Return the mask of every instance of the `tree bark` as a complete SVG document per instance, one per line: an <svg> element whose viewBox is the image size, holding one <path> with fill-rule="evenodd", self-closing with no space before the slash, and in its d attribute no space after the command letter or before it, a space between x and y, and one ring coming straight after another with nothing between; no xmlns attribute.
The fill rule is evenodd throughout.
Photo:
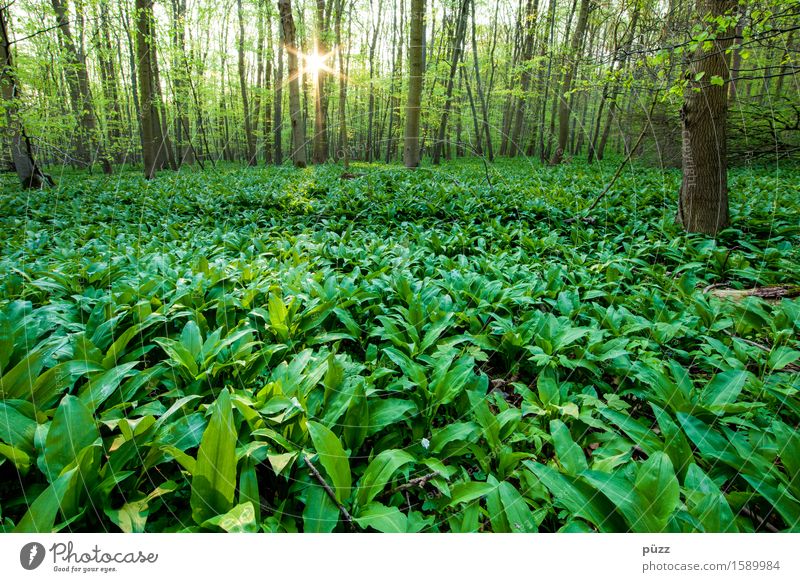
<svg viewBox="0 0 800 582"><path fill-rule="evenodd" d="M238 59L237 61L243 110L244 125L247 149L247 161L248 165L253 166L257 165L256 152L256 141L251 122L251 114L248 97L246 69L244 50L244 18L241 0L237 0L239 31L237 46Z"/></svg>
<svg viewBox="0 0 800 582"><path fill-rule="evenodd" d="M19 95L16 72L13 63L7 25L9 5L0 8L0 65L2 69L0 73L0 85L2 97L2 106L5 111L7 122L4 131L11 150L11 158L22 187L26 189L35 188L44 188L54 185L50 177L43 173L35 161L31 144L20 119L18 103Z"/></svg>
<svg viewBox="0 0 800 582"><path fill-rule="evenodd" d="M76 138L76 147L77 157L80 162L90 168L94 162L95 156L101 163L104 173L109 174L113 171L110 160L105 153L102 142L99 138L94 108L84 54L76 46L69 23L67 0L50 0L55 13L66 59L66 76L72 103L79 129Z"/></svg>
<svg viewBox="0 0 800 582"><path fill-rule="evenodd" d="M420 128L421 98L424 78L423 59L425 4L425 0L411 0L409 57L409 84L406 111L406 120L404 140L404 163L407 168L415 168L419 166L420 160L419 134Z"/></svg>
<svg viewBox="0 0 800 582"><path fill-rule="evenodd" d="M572 38L570 52L567 56L567 66L560 95L558 96L559 104L559 137L558 146L551 161L553 165L561 163L567 147L570 119L569 95L574 77L576 73L579 60L580 45L584 35L588 19L590 0L580 0L580 10L575 32Z"/></svg>
<svg viewBox="0 0 800 582"><path fill-rule="evenodd" d="M295 37L296 31L291 5L291 0L277 0L281 17L285 47L287 52L289 83L289 103L292 134L292 159L296 167L302 168L307 166L305 148L305 130L301 108L298 63L298 50Z"/></svg>
<svg viewBox="0 0 800 582"><path fill-rule="evenodd" d="M682 154L683 176L680 192L677 218L687 231L714 235L729 225L727 178L726 124L728 92L725 81L728 77L728 66L726 52L732 41L730 30L721 30L707 51L701 43L694 54L687 73L689 83L684 95L684 104L681 110L682 132ZM697 0L697 11L700 18L721 16L736 6L736 0Z"/></svg>
<svg viewBox="0 0 800 582"><path fill-rule="evenodd" d="M153 18L153 0L136 0L136 43L138 83L141 103L141 136L145 179L151 179L155 177L159 160L159 151L163 145L163 139L158 109L155 102L156 96L154 85L153 64L155 39L152 28Z"/></svg>
<svg viewBox="0 0 800 582"><path fill-rule="evenodd" d="M438 138L434 146L432 159L433 163L439 165L446 135L448 119L452 103L453 90L455 82L455 77L461 57L466 27L468 0L461 0L459 8L459 13L456 22L456 29L453 38L453 46L450 70L446 90L445 103L438 131Z"/></svg>

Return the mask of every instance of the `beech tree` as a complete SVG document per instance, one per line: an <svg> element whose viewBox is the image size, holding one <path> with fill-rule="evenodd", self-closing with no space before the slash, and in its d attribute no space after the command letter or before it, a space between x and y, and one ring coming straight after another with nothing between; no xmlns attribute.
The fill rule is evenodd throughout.
<svg viewBox="0 0 800 582"><path fill-rule="evenodd" d="M406 121L404 137L404 163L407 168L416 168L420 162L420 151L419 140L421 100L424 76L423 63L425 0L411 0L409 48L408 52L409 70L409 81L406 111Z"/></svg>
<svg viewBox="0 0 800 582"><path fill-rule="evenodd" d="M284 43L287 52L289 95L289 103L292 137L292 159L295 167L306 167L305 136L305 126L300 103L300 87L298 61L298 50L296 42L296 29L290 0L278 0Z"/></svg>

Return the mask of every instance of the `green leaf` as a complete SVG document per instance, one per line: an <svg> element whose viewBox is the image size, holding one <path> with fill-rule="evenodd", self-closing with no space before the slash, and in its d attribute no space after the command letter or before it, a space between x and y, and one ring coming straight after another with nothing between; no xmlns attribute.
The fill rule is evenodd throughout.
<svg viewBox="0 0 800 582"><path fill-rule="evenodd" d="M550 430L558 459L567 474L574 476L584 470L588 469L588 465L584 454L582 450L573 440L569 430L565 424L559 420L552 420L550 423Z"/></svg>
<svg viewBox="0 0 800 582"><path fill-rule="evenodd" d="M505 481L499 484L500 498L502 502L507 521L512 532L536 532L538 528L532 512L522 496L513 485Z"/></svg>
<svg viewBox="0 0 800 582"><path fill-rule="evenodd" d="M407 529L408 520L406 516L395 507L388 507L377 502L373 502L363 508L354 519L362 528L371 527L376 530L383 533L405 533Z"/></svg>
<svg viewBox="0 0 800 582"><path fill-rule="evenodd" d="M782 370L799 359L800 359L800 351L794 350L784 346L779 346L781 347L774 348L770 354L767 362L770 369L775 371Z"/></svg>
<svg viewBox="0 0 800 582"><path fill-rule="evenodd" d="M258 531L258 525L256 522L255 508L252 502L248 501L235 506L223 515L218 515L207 520L203 525L204 527L213 526L217 527L229 533L254 533Z"/></svg>
<svg viewBox="0 0 800 582"><path fill-rule="evenodd" d="M728 370L714 376L705 387L702 396L702 401L708 408L711 412L723 412L727 406L735 403L746 383L753 374L745 370Z"/></svg>
<svg viewBox="0 0 800 582"><path fill-rule="evenodd" d="M639 466L636 476L634 486L646 505L646 510L659 526L661 531L665 530L669 519L678 507L680 500L680 486L671 461L668 455L662 452L655 452L643 463Z"/></svg>
<svg viewBox="0 0 800 582"><path fill-rule="evenodd" d="M380 452L368 465L360 481L357 495L357 499L360 506L367 506L383 489L395 473L405 465L415 462L415 458L408 452L396 449L390 449Z"/></svg>
<svg viewBox="0 0 800 582"><path fill-rule="evenodd" d="M488 483L475 481L469 481L455 484L451 489L451 499L448 505L451 507L464 503L468 503L486 495L495 490L496 487Z"/></svg>
<svg viewBox="0 0 800 582"><path fill-rule="evenodd" d="M313 483L306 489L305 494L306 498L305 507L302 515L304 532L309 533L330 533L336 526L339 520L340 512L336 505L322 487Z"/></svg>
<svg viewBox="0 0 800 582"><path fill-rule="evenodd" d="M556 372L550 367L543 369L537 379L537 389L540 400L544 406L550 405L558 406L561 400L560 389Z"/></svg>
<svg viewBox="0 0 800 582"><path fill-rule="evenodd" d="M227 513L232 508L236 484L236 472L237 460L235 451L237 439L237 433L234 425L233 410L228 389L223 389L212 408L211 420L203 433L192 478L191 504L193 520L199 525L213 517Z"/></svg>
<svg viewBox="0 0 800 582"><path fill-rule="evenodd" d="M63 469L75 461L82 450L96 441L100 435L91 411L82 401L72 395L68 395L63 398L56 411L53 420L47 433L43 455L40 459L40 468L50 482L54 482Z"/></svg>
<svg viewBox="0 0 800 582"><path fill-rule="evenodd" d="M341 503L349 497L351 485L351 473L347 454L335 434L326 427L314 421L308 421L308 430L320 462L327 472L332 481L332 485L336 494L337 499Z"/></svg>
<svg viewBox="0 0 800 582"><path fill-rule="evenodd" d="M33 502L14 530L17 533L53 533L55 521L61 506L62 500L71 483L78 473L78 468L74 467L61 475L41 493Z"/></svg>
<svg viewBox="0 0 800 582"><path fill-rule="evenodd" d="M135 361L123 364L93 378L88 382L82 390L80 396L81 402L93 413L105 400L109 398L118 387L120 383L132 370L139 362Z"/></svg>

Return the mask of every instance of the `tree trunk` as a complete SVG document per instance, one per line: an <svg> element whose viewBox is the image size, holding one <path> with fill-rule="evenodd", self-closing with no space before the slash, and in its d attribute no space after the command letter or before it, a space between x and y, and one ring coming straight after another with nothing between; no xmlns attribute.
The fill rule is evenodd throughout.
<svg viewBox="0 0 800 582"><path fill-rule="evenodd" d="M189 120L189 101L187 87L189 76L189 67L185 45L185 21L187 8L186 0L173 0L173 38L174 64L172 74L174 90L175 112L175 132L177 156L176 164L179 166L183 164L193 164L195 160L194 149L191 144L191 130Z"/></svg>
<svg viewBox="0 0 800 582"><path fill-rule="evenodd" d="M83 50L79 51L75 44L69 23L67 0L51 0L52 5L55 12L67 63L66 72L67 80L79 130L76 136L76 150L79 161L89 167L93 166L95 155L101 163L105 174L109 174L113 171L110 160L105 153L98 132L88 75Z"/></svg>
<svg viewBox="0 0 800 582"><path fill-rule="evenodd" d="M471 5L472 41L473 58L476 83L476 89L480 105L483 125L483 135L486 142L486 153L490 162L494 161L494 155L488 113L488 109L482 86L478 56L477 47L475 13L475 0L472 0ZM476 138L479 147L481 142L479 134Z"/></svg>
<svg viewBox="0 0 800 582"><path fill-rule="evenodd" d="M277 50L277 68L274 85L275 86L273 126L274 124L274 164L280 166L283 162L282 133L283 129L283 90L284 52L283 47L284 43L282 26L279 26L279 40Z"/></svg>
<svg viewBox="0 0 800 582"><path fill-rule="evenodd" d="M305 139L305 130L301 108L298 63L298 50L295 37L296 31L291 5L291 0L278 0L284 39L287 54L289 81L289 102L292 136L292 159L295 166L301 168L306 167Z"/></svg>
<svg viewBox="0 0 800 582"><path fill-rule="evenodd" d="M439 164L446 135L449 112L452 106L452 98L455 81L455 76L457 71L461 56L466 27L468 0L461 0L459 8L459 14L456 21L456 29L453 38L453 47L450 71L446 88L445 103L438 131L438 138L434 146L432 160L434 164Z"/></svg>
<svg viewBox="0 0 800 582"><path fill-rule="evenodd" d="M693 56L688 72L689 84L684 95L684 104L681 110L683 178L679 197L678 220L687 231L714 235L729 225L726 146L726 125L728 90L725 84L728 74L726 50L731 44L731 31L721 31L709 50L704 50L701 44ZM702 18L710 13L711 18L721 16L736 6L736 0L697 0L698 15Z"/></svg>
<svg viewBox="0 0 800 582"><path fill-rule="evenodd" d="M326 162L328 157L327 121L328 98L326 88L328 74L325 65L316 70L314 80L316 85L315 98L315 115L313 147L313 163L322 164ZM314 46L314 52L320 60L328 56L328 44L330 9L325 0L316 0L316 30Z"/></svg>
<svg viewBox="0 0 800 582"><path fill-rule="evenodd" d="M245 59L244 52L244 19L241 0L237 0L239 31L237 47L238 57L237 61L241 93L247 150L247 164L254 167L257 163L256 154L256 141L251 122L251 114L248 97Z"/></svg>
<svg viewBox="0 0 800 582"><path fill-rule="evenodd" d="M7 26L7 13L9 9L8 5L0 9L0 65L2 69L0 73L0 86L2 90L2 107L5 111L6 117L6 123L3 129L11 150L11 158L20 181L22 187L26 189L48 187L54 185L50 177L43 173L36 163L30 141L19 117L19 108L18 104L19 94L16 78L16 71L13 64Z"/></svg>
<svg viewBox="0 0 800 582"><path fill-rule="evenodd" d="M559 137L558 146L551 161L553 165L561 163L567 147L570 119L569 95L572 86L572 82L577 70L581 42L583 38L588 19L590 0L580 0L580 10L576 27L569 53L567 57L568 62L559 99Z"/></svg>
<svg viewBox="0 0 800 582"><path fill-rule="evenodd" d="M531 77L531 70L529 64L533 54L535 28L538 11L538 0L527 0L524 21L525 36L521 58L523 69L520 80L520 88L521 94L517 99L515 110L516 114L512 136L509 146L509 154L512 158L522 152L522 132Z"/></svg>
<svg viewBox="0 0 800 582"><path fill-rule="evenodd" d="M421 104L421 98L424 78L423 59L425 4L425 0L411 0L409 57L409 84L406 111L406 120L404 140L404 163L407 168L416 168L420 162L420 152L419 139Z"/></svg>
<svg viewBox="0 0 800 582"><path fill-rule="evenodd" d="M138 82L141 104L141 136L145 179L151 179L155 177L159 156L159 150L163 143L158 110L155 103L156 96L152 64L155 40L152 28L153 18L153 0L136 0L136 43Z"/></svg>

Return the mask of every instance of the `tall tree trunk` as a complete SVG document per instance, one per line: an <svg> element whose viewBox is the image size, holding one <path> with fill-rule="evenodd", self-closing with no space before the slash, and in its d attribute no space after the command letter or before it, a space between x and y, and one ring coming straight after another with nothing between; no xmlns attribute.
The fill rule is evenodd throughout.
<svg viewBox="0 0 800 582"><path fill-rule="evenodd" d="M153 31L153 0L136 0L136 44L138 83L141 100L141 127L142 149L145 179L154 179L159 161L159 151L163 146L163 138L156 99L156 92L154 85L153 62L155 58L155 39Z"/></svg>
<svg viewBox="0 0 800 582"><path fill-rule="evenodd" d="M100 24L98 39L103 96L108 109L106 113L106 121L109 144L109 154L116 163L122 163L124 158L122 148L121 139L123 128L123 122L117 76L111 39L111 33L108 12L108 2L105 0L99 4Z"/></svg>
<svg viewBox="0 0 800 582"><path fill-rule="evenodd" d="M339 58L339 139L338 150L340 154L335 157L341 158L345 169L349 168L349 161L350 157L349 153L347 115L347 67L345 61L345 50L343 49L342 30L342 21L344 13L345 4L345 0L337 0L336 6L335 29L336 45ZM351 22L350 18L347 22Z"/></svg>
<svg viewBox="0 0 800 582"><path fill-rule="evenodd" d="M315 115L313 147L313 163L322 164L327 161L328 155L327 120L328 98L326 91L328 73L326 64L315 71L315 80L316 85L315 98ZM316 0L316 32L314 42L314 52L320 60L328 56L328 45L330 10L325 0Z"/></svg>
<svg viewBox="0 0 800 582"><path fill-rule="evenodd" d="M580 10L575 32L573 36L569 54L567 56L567 65L559 98L559 137L558 146L551 161L552 164L560 164L567 148L569 133L570 115L569 96L580 58L580 48L587 24L590 4L590 0L580 0Z"/></svg>
<svg viewBox="0 0 800 582"><path fill-rule="evenodd" d="M185 39L186 15L187 7L186 0L172 0L173 14L173 41L174 65L172 74L174 89L175 115L175 131L177 158L176 162L178 166L185 164L192 165L195 161L195 154L191 139L191 129L189 121L189 101L187 87L189 80L189 64L186 54Z"/></svg>
<svg viewBox="0 0 800 582"><path fill-rule="evenodd" d="M525 31L523 49L521 57L523 69L520 80L520 95L517 99L515 109L516 115L509 147L509 155L513 157L519 154L522 150L522 132L531 77L530 61L533 55L534 41L538 8L538 0L527 0L523 27Z"/></svg>
<svg viewBox="0 0 800 582"><path fill-rule="evenodd" d="M292 159L295 166L301 168L306 167L305 139L305 126L301 109L298 62L298 49L296 43L296 30L291 5L291 0L277 0L281 17L285 47L287 52L289 83L289 103L292 134Z"/></svg>
<svg viewBox="0 0 800 582"><path fill-rule="evenodd" d="M7 142L10 146L11 159L23 188L40 188L52 186L53 182L50 177L43 173L35 161L32 147L19 116L19 108L18 104L19 94L16 71L13 64L7 24L9 5L0 8L0 65L2 69L0 73L0 84L2 99L2 107L5 111L6 117L6 123L3 129Z"/></svg>
<svg viewBox="0 0 800 582"><path fill-rule="evenodd" d="M382 20L382 16L381 9L383 4L381 0L377 0L378 12L378 19L374 29L371 41L369 47L369 86L368 109L367 127L366 148L366 162L372 162L375 148L373 136L374 132L375 104L375 89L374 85L375 67L375 56L377 43L381 28ZM372 8L372 0L370 5Z"/></svg>
<svg viewBox="0 0 800 582"><path fill-rule="evenodd" d="M727 178L726 124L728 91L725 82L728 76L728 67L726 51L731 44L731 32L727 30L719 33L709 50L704 50L702 42L693 56L688 72L689 85L684 94L684 104L681 110L683 178L680 191L677 219L687 231L714 235L729 225ZM697 15L702 18L710 13L712 18L721 16L736 6L736 0L697 0Z"/></svg>
<svg viewBox="0 0 800 582"><path fill-rule="evenodd" d="M406 110L406 120L404 140L404 163L407 168L416 168L420 162L420 150L419 139L421 104L421 98L424 78L423 59L425 4L425 0L411 0L410 27L410 33L408 54L409 64L409 83Z"/></svg>
<svg viewBox="0 0 800 582"><path fill-rule="evenodd" d="M486 153L490 162L494 160L494 156L487 104L483 91L478 56L476 33L475 2L477 0L472 0L471 5L472 45L474 68L476 84L476 90L481 109L481 113L483 125L483 134L486 144ZM477 142L480 148L480 135L476 135Z"/></svg>
<svg viewBox="0 0 800 582"><path fill-rule="evenodd" d="M438 138L434 146L432 159L433 163L438 165L441 159L442 149L445 140L449 113L452 106L452 98L456 72L460 61L465 33L467 16L467 9L469 0L461 0L459 7L459 13L456 22L456 27L453 39L453 46L450 71L446 88L445 101L444 107L438 131Z"/></svg>
<svg viewBox="0 0 800 582"><path fill-rule="evenodd" d="M76 150L79 161L89 167L93 165L95 157L100 161L104 172L109 175L112 171L111 163L105 152L98 134L97 124L86 65L83 51L76 46L69 23L67 0L50 0L55 12L67 63L66 74L72 102L79 130L76 136Z"/></svg>
<svg viewBox="0 0 800 582"><path fill-rule="evenodd" d="M280 166L283 162L282 133L283 131L283 116L284 54L284 39L282 26L279 26L279 40L276 53L277 67L274 84L275 88L274 103L274 164Z"/></svg>
<svg viewBox="0 0 800 582"><path fill-rule="evenodd" d="M244 50L244 18L241 0L237 0L239 31L237 46L238 57L237 61L241 94L243 109L244 125L247 149L247 161L248 165L253 166L257 165L256 150L256 141L251 122L251 114L248 97L245 59Z"/></svg>

